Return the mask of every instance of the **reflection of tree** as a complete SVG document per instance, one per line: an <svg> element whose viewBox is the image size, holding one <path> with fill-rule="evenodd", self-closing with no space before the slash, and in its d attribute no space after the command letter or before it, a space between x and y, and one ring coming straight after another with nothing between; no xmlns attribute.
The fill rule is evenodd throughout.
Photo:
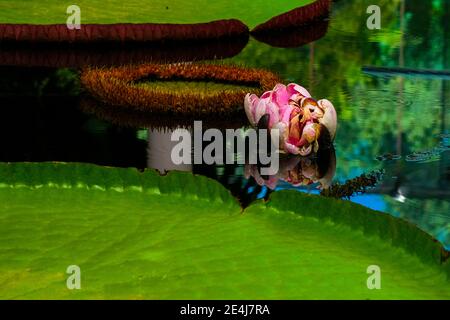
<svg viewBox="0 0 450 320"><path fill-rule="evenodd" d="M314 43L314 50L306 46L294 49L277 49L251 41L246 49L232 61L241 61L246 64L276 70L288 81L295 81L307 86L316 98L328 97L335 104L340 118L340 126L336 143L339 160L338 176L344 177L355 176L379 166L374 160L374 156L388 152L402 152L404 157L409 152L431 148L437 144L436 135L446 128L443 122L445 112L440 105L440 98L446 84L439 80L431 80L384 78L376 78L363 75L360 68L365 65L386 66L398 66L402 62L406 67L443 68L443 52L449 51L445 41L443 23L449 19L448 1L427 1L413 0L405 1L404 27L406 31L401 31L401 0L378 1L382 12L382 29L378 31L371 31L366 28L366 18L365 9L372 1L342 1L334 3L332 20L327 35ZM398 106L402 106L403 112L398 111Z"/></svg>
<svg viewBox="0 0 450 320"><path fill-rule="evenodd" d="M26 68L6 67L2 66L0 69L0 86L1 90L0 94L19 94L20 96L27 95L31 95L42 96L46 94L57 95L64 95L75 96L80 93L80 85L77 71L73 69L69 69L65 68L61 69L57 69L42 67L38 67L30 69Z"/></svg>
<svg viewBox="0 0 450 320"><path fill-rule="evenodd" d="M405 60L412 66L417 68L440 69L444 68L445 60L444 47L447 54L449 49L445 38L448 42L448 20L450 19L449 0L424 1L416 0L414 1L406 1L408 37L416 41L420 41L420 45L416 46L412 46L406 51ZM447 22L447 28L443 27Z"/></svg>

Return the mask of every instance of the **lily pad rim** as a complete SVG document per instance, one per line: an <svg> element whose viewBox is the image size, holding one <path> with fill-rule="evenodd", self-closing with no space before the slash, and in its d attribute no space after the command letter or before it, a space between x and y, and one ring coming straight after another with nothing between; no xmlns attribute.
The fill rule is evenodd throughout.
<svg viewBox="0 0 450 320"><path fill-rule="evenodd" d="M80 77L83 88L96 99L109 105L126 107L134 110L158 113L174 112L181 115L218 114L229 114L241 109L242 102L247 92L241 88L230 90L217 91L199 96L198 92L186 93L181 94L170 89L164 88L158 89L150 87L137 86L135 82L150 77L156 77L158 81L177 79L185 81L205 80L218 82L223 81L233 84L256 84L254 93L261 94L271 89L282 80L278 74L266 69L248 67L236 64L211 62L213 63L199 62L197 63L174 63L162 64L148 63L109 68L95 67L88 67L82 70ZM170 103L166 103L169 98Z"/></svg>
<svg viewBox="0 0 450 320"><path fill-rule="evenodd" d="M190 176L194 179L202 179L220 188L229 195L229 201L240 207L242 212L242 207L238 200L232 195L231 191L223 187L218 181L200 174L198 174L177 170L171 170L164 173L159 172L157 169L151 168L146 168L143 170L133 167L119 167L80 162L50 161L34 162L23 161L25 162L0 162L0 168L4 165L28 165L30 166L37 165L37 167L32 169L40 170L39 166L52 166L55 168L58 166L77 166L89 167L95 171L106 170L117 170L124 171L128 170L132 171L136 176L141 178L146 172L164 178L180 175ZM2 178L0 175L0 190L4 188L16 188L17 186L2 183ZM23 184L21 182L20 187L34 188L42 186L35 183ZM144 185L128 184L123 186L125 188L141 187L143 188L140 192L145 192ZM57 188L60 186L57 183L49 185L45 185L44 187L51 188ZM86 182L83 186L89 189L95 185ZM193 194L200 194L195 190L190 189L189 192ZM103 191L114 190L114 188L107 188ZM123 191L126 192L130 191L132 189L128 189ZM71 185L67 190L73 188ZM172 193L169 195L173 195L177 193Z"/></svg>

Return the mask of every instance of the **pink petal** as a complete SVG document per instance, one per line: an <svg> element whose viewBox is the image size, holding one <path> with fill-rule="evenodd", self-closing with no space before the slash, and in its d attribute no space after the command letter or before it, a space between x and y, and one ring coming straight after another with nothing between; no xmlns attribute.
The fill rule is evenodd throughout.
<svg viewBox="0 0 450 320"><path fill-rule="evenodd" d="M290 116L292 112L294 109L295 108L290 105L288 105L282 110L280 110L280 121L288 125L290 120Z"/></svg>
<svg viewBox="0 0 450 320"><path fill-rule="evenodd" d="M267 98L263 99L260 99L257 105L255 110L255 114L254 118L255 120L255 124L257 124L262 116L268 113L268 107L269 99Z"/></svg>
<svg viewBox="0 0 450 320"><path fill-rule="evenodd" d="M281 107L288 105L291 95L287 90L286 86L282 84L277 84L273 90L272 100L277 103L278 106Z"/></svg>
<svg viewBox="0 0 450 320"><path fill-rule="evenodd" d="M307 166L304 168L302 168L302 175L306 178L313 180L313 179L315 176L315 170L314 166Z"/></svg>
<svg viewBox="0 0 450 320"><path fill-rule="evenodd" d="M250 94L248 93L245 97L244 102L244 106L245 112L250 123L254 126L256 125L255 116L255 112L256 106L259 101L259 98L254 94Z"/></svg>
<svg viewBox="0 0 450 320"><path fill-rule="evenodd" d="M261 176L256 165L249 165L249 176L251 176L254 178L258 185L263 186L264 184L264 180Z"/></svg>
<svg viewBox="0 0 450 320"><path fill-rule="evenodd" d="M273 102L269 102L267 105L266 113L268 113L270 117L269 122L269 129L273 127L273 125L279 122L279 110L278 106L274 103Z"/></svg>
<svg viewBox="0 0 450 320"><path fill-rule="evenodd" d="M271 129L274 130L278 130L279 146L280 150L284 145L287 138L287 129L286 131L287 126L286 124L282 122L279 122L275 124L274 125ZM275 135L271 135L271 138L274 143L275 143Z"/></svg>
<svg viewBox="0 0 450 320"><path fill-rule="evenodd" d="M297 155L298 153L299 155L299 149L294 145L286 141L284 145L285 151L291 154Z"/></svg>
<svg viewBox="0 0 450 320"><path fill-rule="evenodd" d="M297 84L293 83L292 83L287 86L287 90L288 92L291 96L297 93L300 93L302 96L307 97L311 97L310 93L303 87Z"/></svg>
<svg viewBox="0 0 450 320"><path fill-rule="evenodd" d="M272 93L272 91L267 91L259 98L262 99L266 99L270 97L271 97Z"/></svg>
<svg viewBox="0 0 450 320"><path fill-rule="evenodd" d="M245 179L249 179L251 175L252 171L252 166L255 166L252 164L245 164L244 169L244 175Z"/></svg>
<svg viewBox="0 0 450 320"><path fill-rule="evenodd" d="M276 188L278 181L278 177L276 176L270 176L268 180L265 181L265 184L269 189L274 190Z"/></svg>

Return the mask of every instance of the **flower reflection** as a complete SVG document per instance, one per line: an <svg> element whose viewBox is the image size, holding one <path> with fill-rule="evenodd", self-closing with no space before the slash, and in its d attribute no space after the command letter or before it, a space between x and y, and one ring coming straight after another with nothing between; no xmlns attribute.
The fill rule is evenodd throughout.
<svg viewBox="0 0 450 320"><path fill-rule="evenodd" d="M317 153L313 156L304 157L300 156L288 156L280 159L279 166L279 170L277 174L270 176L262 176L260 172L261 165L255 164L246 164L244 174L246 179L253 177L257 184L261 186L265 186L273 190L277 187L278 182L284 181L294 186L307 186L317 184L317 188L322 189L327 189L331 186L336 170L336 159L334 146L320 148Z"/></svg>

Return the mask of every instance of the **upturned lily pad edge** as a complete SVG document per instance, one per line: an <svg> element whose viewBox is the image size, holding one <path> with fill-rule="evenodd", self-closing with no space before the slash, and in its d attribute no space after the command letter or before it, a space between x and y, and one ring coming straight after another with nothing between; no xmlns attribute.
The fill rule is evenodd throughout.
<svg viewBox="0 0 450 320"><path fill-rule="evenodd" d="M395 217L387 213L370 209L362 205L354 203L348 200L344 200L303 193L292 190L283 190L271 194L268 200L264 203L267 208L271 208L281 212L290 212L300 216L314 218L324 222L326 221L338 225L343 225L350 228L355 231L361 231L364 235L371 236L387 241L394 247L400 248L408 253L417 256L424 264L439 266L447 276L450 281L450 252L435 238L414 224L405 220Z"/></svg>
<svg viewBox="0 0 450 320"><path fill-rule="evenodd" d="M240 203L230 194L232 193L213 179L183 171L171 171L162 176L156 169L147 169L140 171L135 168L123 168L103 166L93 164L70 162L0 162L0 188L20 188L39 189L45 187L65 189L80 189L123 192L140 192L150 195L160 195L164 196L190 198L194 200L213 201L218 202L233 209L241 211Z"/></svg>

